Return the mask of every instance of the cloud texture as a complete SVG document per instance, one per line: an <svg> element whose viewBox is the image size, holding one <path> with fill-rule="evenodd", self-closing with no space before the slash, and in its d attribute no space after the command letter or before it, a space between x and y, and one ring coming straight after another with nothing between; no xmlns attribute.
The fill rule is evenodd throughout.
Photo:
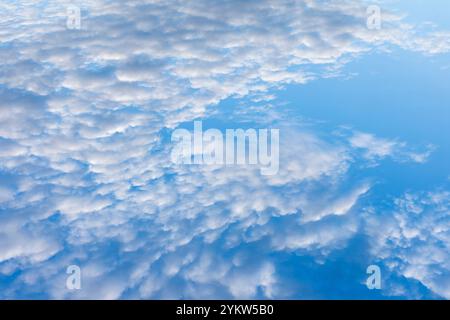
<svg viewBox="0 0 450 320"><path fill-rule="evenodd" d="M394 46L430 54L449 51L449 36L445 32L422 35L386 11L380 31L367 29L366 5L358 1L164 1L98 1L78 1L82 13L81 30L66 29L66 8L73 1L3 1L0 5L0 246L0 298L25 297L66 298L268 298L315 297L308 275L285 269L287 265L298 265L305 270L325 268L361 233L371 241L366 250L371 256L354 264L361 265L376 259L400 276L415 279L439 296L450 298L448 246L448 197L443 193L408 196L393 201L395 213L377 215L378 209L363 205L374 182L369 179L349 179L355 167L373 167L385 159L423 163L432 151L415 151L401 141L346 129L335 135L286 116L281 110L268 111L254 101L267 101L271 92L291 83L300 84L340 74L343 64L372 50L386 50ZM231 98L248 103L248 116L256 127L272 126L281 129L280 174L266 177L253 167L181 166L170 163L170 132L177 127L212 117L224 100ZM83 271L83 289L72 293L65 288L65 267L77 263ZM385 294L408 295L398 288ZM428 260L420 255L424 250L430 255Z"/></svg>

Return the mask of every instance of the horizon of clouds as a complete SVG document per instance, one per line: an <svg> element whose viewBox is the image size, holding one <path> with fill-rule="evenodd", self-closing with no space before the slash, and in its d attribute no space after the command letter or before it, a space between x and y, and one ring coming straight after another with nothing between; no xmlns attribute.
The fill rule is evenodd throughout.
<svg viewBox="0 0 450 320"><path fill-rule="evenodd" d="M272 254L306 255L317 268L361 233L370 239L368 252L395 273L416 280L441 297L450 298L448 234L448 204L438 191L393 200L391 210L379 215L377 208L362 206L376 181L370 179L351 180L351 168L376 166L385 160L423 164L435 146L416 149L397 139L349 129L334 135L286 116L278 108L261 121L260 109L248 111L254 126L266 125L281 128L279 175L265 177L252 167L176 166L170 162L171 145L167 143L166 131L198 119L208 119L220 103L229 98L263 100L290 82L300 84L339 74L339 70L355 57L376 50L387 51L394 47L430 54L450 52L450 33L441 31L423 35L394 15L384 11L381 30L368 30L366 5L358 1L230 1L199 1L187 3L182 1L79 1L82 11L81 30L67 30L65 24L68 1L4 2L1 6L0 57L4 63L0 66L0 222L0 284L2 298L41 295L51 298L256 298L289 298L296 294L284 288L289 279L280 270L284 267ZM75 293L65 290L66 266L78 263L83 271L83 289ZM409 293L394 280L388 292L395 296ZM423 236L430 224L439 221L439 233ZM431 263L417 258L427 247L433 254ZM410 212L430 211L430 217L410 216ZM378 227L387 220L389 228ZM309 281L305 275L298 282Z"/></svg>

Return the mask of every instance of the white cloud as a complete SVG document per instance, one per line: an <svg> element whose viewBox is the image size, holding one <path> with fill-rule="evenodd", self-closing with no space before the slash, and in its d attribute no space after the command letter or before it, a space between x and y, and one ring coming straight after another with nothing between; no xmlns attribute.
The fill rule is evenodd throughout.
<svg viewBox="0 0 450 320"><path fill-rule="evenodd" d="M263 177L253 168L179 167L170 163L170 147L163 140L167 130L199 117L208 117L208 109L227 98L264 95L288 83L304 83L326 75L354 57L381 45L394 45L430 53L448 51L446 34L432 36L440 45L430 48L428 38L414 40L394 15L385 15L387 27L375 32L366 28L365 8L358 1L328 2L326 6L313 1L247 1L243 2L175 1L82 1L82 30L66 30L65 7L73 1L9 1L1 3L0 92L0 169L13 177L0 190L0 219L0 269L5 275L20 270L12 285L2 291L2 296L13 297L39 291L53 298L186 297L198 297L199 288L211 297L251 298L261 294L269 298L283 295L276 287L280 276L276 263L267 258L267 254L278 251L310 250L324 257L333 249L342 247L359 229L354 208L371 186L365 182L352 186L345 185L345 177L360 148L374 161L395 153L399 143L360 133L349 139L328 140L300 126L283 130L279 176ZM65 268L76 261L85 273L84 290L71 295L64 288ZM240 251L236 247L264 240L270 238L269 245L258 247L254 252ZM252 262L250 258L256 252L261 256L261 263ZM422 278L425 283L438 283L430 278ZM310 66L318 67L318 72L307 71Z"/></svg>
<svg viewBox="0 0 450 320"><path fill-rule="evenodd" d="M367 217L367 231L371 237L373 255L387 265L390 269L406 277L418 280L431 290L445 298L450 298L450 285L448 281L450 273L449 239L450 222L448 215L450 208L450 193L445 190L425 193L407 193L402 197L395 200L395 205L392 211L384 212L374 212Z"/></svg>

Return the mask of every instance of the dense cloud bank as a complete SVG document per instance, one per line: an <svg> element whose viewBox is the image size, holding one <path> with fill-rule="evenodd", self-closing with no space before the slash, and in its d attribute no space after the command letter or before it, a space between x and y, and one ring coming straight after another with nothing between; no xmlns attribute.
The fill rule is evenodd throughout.
<svg viewBox="0 0 450 320"><path fill-rule="evenodd" d="M388 50L392 45L429 54L448 52L450 36L442 31L421 35L395 15L384 12L381 30L368 30L366 6L358 1L78 1L82 14L80 31L66 28L66 9L73 1L3 1L0 10L0 298L27 297L68 298L269 298L314 297L314 288L325 287L326 278L312 284L306 270L326 269L338 253L349 248L354 237L365 237L368 244L359 250L366 258L355 262L347 255L343 260L354 266L363 287L366 263L377 262L395 275L384 294L405 297L412 293L396 283L395 277L413 278L439 296L450 298L448 193L438 191L392 199L388 210L366 205L374 180L350 179L351 169L375 166L388 157L394 161L425 162L431 150L415 150L398 140L346 129L334 134L282 114L284 110L265 108L271 92L289 83L301 84L325 77L339 76L345 63L372 50ZM248 115L256 127L280 127L280 170L276 176L263 176L254 167L182 166L171 163L167 132L181 125L211 117L222 101L228 98L240 100L249 107ZM73 263L82 267L83 289L72 293L65 288L65 268ZM336 281L336 286L345 285L345 278ZM297 262L303 271L294 271Z"/></svg>

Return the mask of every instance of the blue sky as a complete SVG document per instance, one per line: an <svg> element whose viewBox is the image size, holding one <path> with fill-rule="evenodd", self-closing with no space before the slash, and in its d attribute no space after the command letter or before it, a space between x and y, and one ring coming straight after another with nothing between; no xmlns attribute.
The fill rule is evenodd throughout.
<svg viewBox="0 0 450 320"><path fill-rule="evenodd" d="M441 67L447 62L450 56L429 57L403 51L394 51L390 55L378 54L369 55L347 65L345 72L358 74L350 79L333 78L310 83L303 86L290 86L280 96L300 111L303 116L326 121L331 126L347 125L359 130L370 132L383 137L396 137L420 148L432 144L436 147L426 164L409 166L403 163L390 172L389 176L398 175L391 184L400 183L402 188L422 189L432 184L446 184L450 175L450 165L447 160L450 156L450 147L446 140L450 133L448 123L450 112L446 103L450 98L448 87L450 80L450 73ZM410 175L412 169L415 175Z"/></svg>
<svg viewBox="0 0 450 320"><path fill-rule="evenodd" d="M0 3L0 298L71 299L450 299L450 54L450 5L437 1L288 1L175 1L76 1L81 11L80 30L67 27L67 8L73 1L4 1ZM273 128L280 129L280 167L276 175L265 176L253 166L180 165L170 161L172 132L178 128L193 129L194 121L202 121L204 129ZM383 15L380 30L367 28L367 5L378 4ZM382 288L370 291L366 285L368 265L380 266ZM81 267L81 289L67 289L67 266Z"/></svg>

